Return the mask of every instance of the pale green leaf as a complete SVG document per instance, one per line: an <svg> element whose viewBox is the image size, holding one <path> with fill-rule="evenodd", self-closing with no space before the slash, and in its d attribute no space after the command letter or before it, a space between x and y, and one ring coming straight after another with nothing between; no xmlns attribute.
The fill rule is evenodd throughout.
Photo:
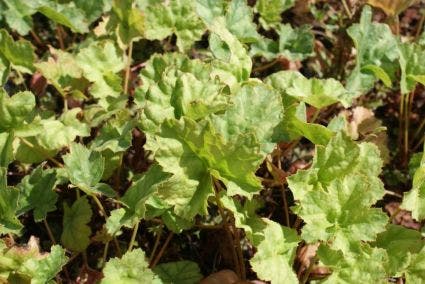
<svg viewBox="0 0 425 284"><path fill-rule="evenodd" d="M49 254L40 259L31 258L24 262L19 272L26 274L31 276L31 283L38 284L43 284L47 283L54 278L61 271L63 266L67 263L68 259L65 254L65 250L59 245L52 246Z"/></svg>
<svg viewBox="0 0 425 284"><path fill-rule="evenodd" d="M278 26L277 32L280 37L276 42L268 38L263 38L251 45L250 54L252 56L261 56L269 60L281 57L287 58L289 60L293 61L305 59L313 54L314 50L314 37L309 26L302 26L297 28L293 28L288 24Z"/></svg>
<svg viewBox="0 0 425 284"><path fill-rule="evenodd" d="M111 18L109 19L108 26L109 29L116 28L118 32L119 39L126 45L133 41L138 40L143 35L144 29L144 17L141 11L134 7L132 0L115 0L113 1Z"/></svg>
<svg viewBox="0 0 425 284"><path fill-rule="evenodd" d="M388 271L391 276L401 276L408 268L411 263L412 255L420 253L421 249L425 246L425 242L422 238L420 232L415 230L405 228L401 226L390 224L384 232L378 235L375 246L385 249L387 251L389 260L388 267Z"/></svg>
<svg viewBox="0 0 425 284"><path fill-rule="evenodd" d="M73 1L65 3L59 3L55 1L49 0L33 0L33 2L29 4L33 7L39 12L58 24L64 25L69 28L75 32L82 33L87 33L88 31L89 22L83 10L79 9Z"/></svg>
<svg viewBox="0 0 425 284"><path fill-rule="evenodd" d="M70 153L64 156L63 155L64 164L69 176L70 181L75 185L84 188L83 190L91 190L89 188L94 186L101 180L104 169L104 160L100 153L95 151L91 151L81 144L73 143L70 148Z"/></svg>
<svg viewBox="0 0 425 284"><path fill-rule="evenodd" d="M92 211L90 205L86 196L83 196L74 202L70 208L65 202L64 205L63 228L61 239L61 243L67 248L74 251L80 252L86 249L90 242L91 228L87 225L90 221L92 216Z"/></svg>
<svg viewBox="0 0 425 284"><path fill-rule="evenodd" d="M13 233L18 233L23 227L19 221L17 217L16 212L18 207L19 193L18 189L11 187L7 187L7 169L0 166L0 234Z"/></svg>
<svg viewBox="0 0 425 284"><path fill-rule="evenodd" d="M113 284L117 283L128 284L149 283L154 284L159 284L163 282L148 267L148 263L145 259L145 253L140 249L135 249L130 251L123 255L122 259L114 258L107 262L103 271L104 277L101 282L103 284Z"/></svg>
<svg viewBox="0 0 425 284"><path fill-rule="evenodd" d="M295 230L282 226L268 219L263 218L261 219L256 219L251 225L253 232L253 243L256 247L257 251L254 256L250 261L252 268L260 279L263 280L271 281L271 283L281 283L284 278L287 283L297 283L298 281L295 273L292 268L296 253L296 249L300 240Z"/></svg>
<svg viewBox="0 0 425 284"><path fill-rule="evenodd" d="M12 37L8 33L5 29L0 29L0 54L2 58L1 60L11 64L13 68L17 69L19 71L28 73L32 73L34 70L33 62L35 61L35 56L33 48L30 42L25 40L14 41Z"/></svg>
<svg viewBox="0 0 425 284"><path fill-rule="evenodd" d="M377 234L384 231L388 219L381 209L371 208L384 194L383 184L377 177L380 172L382 164L378 149L373 144L365 143L358 145L343 134L339 132L329 143L324 150L321 146L317 146L316 154L313 164L309 170L298 171L296 175L289 177L288 182L298 204L294 210L306 223L302 231L303 238L308 242L314 242L319 240L332 241L332 246L339 249L345 249L353 242L374 240Z"/></svg>
<svg viewBox="0 0 425 284"><path fill-rule="evenodd" d="M154 40L161 40L174 34L177 36L177 46L180 51L186 51L192 46L194 42L200 40L205 30L205 28L201 20L197 15L195 11L195 1L187 0L175 0L173 1L158 1L159 3L155 5L149 5L145 12L146 16L146 20L145 24L146 28L145 35L147 39Z"/></svg>
<svg viewBox="0 0 425 284"><path fill-rule="evenodd" d="M417 169L413 177L413 182L412 189L405 193L401 207L407 210L412 211L412 217L419 221L425 218L425 154L424 154L421 161L420 165Z"/></svg>
<svg viewBox="0 0 425 284"><path fill-rule="evenodd" d="M10 97L2 90L0 90L0 131L9 131L20 126L24 124L25 119L28 118L31 113L35 107L35 97L31 92L27 91L18 93Z"/></svg>
<svg viewBox="0 0 425 284"><path fill-rule="evenodd" d="M13 132L3 132L5 133L0 133L0 167L2 167L7 168L9 164L13 161L13 150L12 145L14 138Z"/></svg>
<svg viewBox="0 0 425 284"><path fill-rule="evenodd" d="M256 9L259 13L261 17L260 18L260 22L264 27L266 29L279 25L282 20L281 17L281 13L290 8L295 4L295 0L258 0L256 3Z"/></svg>
<svg viewBox="0 0 425 284"><path fill-rule="evenodd" d="M372 9L368 6L364 6L362 13L360 23L352 25L347 31L354 43L357 55L356 61L356 65L354 69L347 79L347 88L355 97L363 94L372 88L376 80L374 75L380 75L380 79L384 78L388 82L388 78L393 79L397 68L395 61L399 57L396 38L392 33L388 25L372 22ZM370 68L363 68L366 66L376 66L372 68L377 71L379 67L379 73L374 72L370 72Z"/></svg>
<svg viewBox="0 0 425 284"><path fill-rule="evenodd" d="M425 59L425 51L423 47L414 43L398 43L399 54L400 58L399 58L401 73L400 87L403 94L413 91L414 88L418 82L422 84L425 82L422 79L425 74L425 68L422 63Z"/></svg>
<svg viewBox="0 0 425 284"><path fill-rule="evenodd" d="M385 264L387 261L387 255L384 249L376 248L372 248L364 244L357 244L351 246L349 251L343 252L340 250L334 250L325 245L321 245L318 250L317 254L321 262L332 270L332 274L326 278L320 283L345 283L349 284L366 283L388 283L386 279Z"/></svg>
<svg viewBox="0 0 425 284"><path fill-rule="evenodd" d="M125 61L122 52L110 41L100 41L90 44L88 47L81 49L76 58L78 66L82 68L84 76L93 84L91 87L91 94L94 98L99 100L100 105L106 109L109 105L107 97L118 98L122 91L122 78L117 74L125 68Z"/></svg>
<svg viewBox="0 0 425 284"><path fill-rule="evenodd" d="M65 96L73 92L80 91L84 91L84 88L87 87L87 81L83 77L83 73L82 69L78 66L76 61L75 56L67 52L62 51L51 48L50 52L52 56L47 59L47 61L34 64L44 77L58 90L61 95Z"/></svg>
<svg viewBox="0 0 425 284"><path fill-rule="evenodd" d="M10 28L16 30L19 34L23 35L27 35L33 27L33 23L32 16L36 11L26 4L25 1L19 0L3 0L7 8L4 13L5 15L6 21Z"/></svg>
<svg viewBox="0 0 425 284"><path fill-rule="evenodd" d="M39 245L36 238L32 236L25 247L17 247L19 246L8 247L2 244L0 254L0 275L4 276L15 282L11 283L33 283L40 284L51 283L50 281L58 274L66 263L68 259L65 255L65 250L57 245L51 247L50 253L40 253Z"/></svg>

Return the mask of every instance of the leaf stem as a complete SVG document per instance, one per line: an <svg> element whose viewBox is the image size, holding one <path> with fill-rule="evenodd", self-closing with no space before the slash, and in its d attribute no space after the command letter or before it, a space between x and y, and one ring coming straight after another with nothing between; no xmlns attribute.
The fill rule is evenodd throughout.
<svg viewBox="0 0 425 284"><path fill-rule="evenodd" d="M128 50L128 54L126 70L125 76L124 87L124 93L127 94L128 94L129 90L128 91L129 85L131 70L132 55L133 49L133 42L130 42Z"/></svg>
<svg viewBox="0 0 425 284"><path fill-rule="evenodd" d="M102 259L101 266L101 268L103 268L106 262L107 255L108 253L109 245L110 241L106 242L106 243L104 247Z"/></svg>
<svg viewBox="0 0 425 284"><path fill-rule="evenodd" d="M159 245L160 240L162 233L162 227L161 225L159 232L157 234L153 249L150 256L150 263L152 263L157 249Z"/></svg>
<svg viewBox="0 0 425 284"><path fill-rule="evenodd" d="M56 28L56 34L59 44L61 50L65 50L65 47L63 39L62 30L60 25L58 24Z"/></svg>
<svg viewBox="0 0 425 284"><path fill-rule="evenodd" d="M221 201L219 194L221 187L218 180L217 181L213 176L213 180L216 203L218 207L222 220L223 227L226 233L230 243L231 243L233 248L232 252L235 269L240 279L245 279L245 272L244 264L242 255L242 251L238 252L240 250L240 241L237 245L233 237L224 209L224 207ZM237 229L235 227L235 232Z"/></svg>
<svg viewBox="0 0 425 284"><path fill-rule="evenodd" d="M137 222L133 229L133 230L130 242L128 247L128 251L131 251L133 248L135 241L140 222Z"/></svg>
<svg viewBox="0 0 425 284"><path fill-rule="evenodd" d="M51 241L55 246L57 243L52 232L50 227L47 221L47 217L43 219L43 222L49 237Z"/></svg>
<svg viewBox="0 0 425 284"><path fill-rule="evenodd" d="M266 63L266 64L253 69L252 72L252 73L256 73L261 72L273 66L278 62L279 62L279 59L277 58L272 61L268 63Z"/></svg>
<svg viewBox="0 0 425 284"><path fill-rule="evenodd" d="M150 268L154 268L157 264L161 258L165 251L174 234L173 232L170 232L161 249L149 266Z"/></svg>
<svg viewBox="0 0 425 284"><path fill-rule="evenodd" d="M350 19L353 17L353 16L347 3L346 0L342 0L342 3L345 11Z"/></svg>

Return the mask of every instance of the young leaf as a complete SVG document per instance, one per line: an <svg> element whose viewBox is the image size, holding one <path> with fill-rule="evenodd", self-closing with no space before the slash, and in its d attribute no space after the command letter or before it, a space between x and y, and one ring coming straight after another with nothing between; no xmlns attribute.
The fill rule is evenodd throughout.
<svg viewBox="0 0 425 284"><path fill-rule="evenodd" d="M197 263L189 261L178 261L176 262L164 263L156 266L153 270L158 276L164 284L170 284L174 283L185 284L199 283L199 281L204 277L201 273Z"/></svg>
<svg viewBox="0 0 425 284"><path fill-rule="evenodd" d="M63 229L61 237L61 243L67 248L74 251L80 252L86 249L90 242L91 228L87 225L90 221L92 216L92 211L89 203L85 195L74 202L74 203L70 208L65 202L64 204Z"/></svg>
<svg viewBox="0 0 425 284"><path fill-rule="evenodd" d="M10 28L15 30L21 35L27 35L33 27L32 15L37 11L29 6L23 1L19 0L3 0L7 8L5 11L5 15L6 21Z"/></svg>
<svg viewBox="0 0 425 284"><path fill-rule="evenodd" d="M4 91L0 90L0 131L9 131L12 129L17 128L23 125L25 120L30 114L33 110L35 106L35 97L31 92L27 91L18 93L11 97L8 96Z"/></svg>
<svg viewBox="0 0 425 284"><path fill-rule="evenodd" d="M32 73L34 70L33 62L35 61L35 56L33 48L30 42L25 40L14 41L12 37L8 33L5 29L0 29L0 55L4 61L11 64L13 68L21 72Z"/></svg>
<svg viewBox="0 0 425 284"><path fill-rule="evenodd" d="M250 54L252 56L261 56L269 60L281 57L283 57L293 61L306 59L306 58L314 54L314 36L311 31L310 27L305 25L298 28L293 28L288 24L282 25L281 23L278 27L277 32L280 40L274 41L268 38L263 37L253 44L251 45Z"/></svg>
<svg viewBox="0 0 425 284"><path fill-rule="evenodd" d="M0 133L0 167L3 168L7 168L9 164L13 161L13 150L12 145L14 138L13 132L3 132L5 133Z"/></svg>
<svg viewBox="0 0 425 284"><path fill-rule="evenodd" d="M146 14L146 20L145 24L146 28L145 35L147 39L154 40L161 40L173 34L175 34L177 38L177 46L180 51L186 51L192 46L195 41L200 40L205 30L205 28L202 22L195 12L195 1L187 0L177 0L169 2L161 1L157 4L148 6L145 12Z"/></svg>
<svg viewBox="0 0 425 284"><path fill-rule="evenodd" d="M283 279L290 283L296 283L298 280L292 268L294 259L296 254L296 249L300 240L295 230L282 226L268 219L263 218L261 219L258 218L250 221L250 225L253 232L253 243L256 247L257 251L254 256L250 261L251 266L260 279L270 281L273 283L278 283Z"/></svg>
<svg viewBox="0 0 425 284"><path fill-rule="evenodd" d="M50 52L52 56L48 58L48 60L44 62L34 64L44 77L58 90L61 95L65 96L69 94L75 93L79 91L80 95L87 85L87 81L83 77L83 73L82 69L78 66L76 61L75 56L67 52L50 48Z"/></svg>
<svg viewBox="0 0 425 284"><path fill-rule="evenodd" d="M70 153L64 156L63 157L64 163L69 176L70 181L75 185L82 188L80 189L91 192L90 188L94 186L101 180L104 169L104 160L100 153L95 151L91 151L84 146L83 145L74 143L75 144L71 144Z"/></svg>
<svg viewBox="0 0 425 284"><path fill-rule="evenodd" d="M90 44L88 47L81 49L77 57L77 63L82 69L85 77L91 82L93 82L91 89L91 94L94 98L99 99L99 104L106 109L109 106L108 97L117 98L122 91L122 78L117 73L123 70L125 66L125 61L122 52L116 48L113 42L109 41L100 41Z"/></svg>
<svg viewBox="0 0 425 284"><path fill-rule="evenodd" d="M320 261L332 270L332 274L323 281L323 283L348 283L352 284L359 283L386 283L385 278L386 278L385 265L387 261L387 256L384 249L376 248L372 248L365 244L356 244L351 246L349 251L343 252L340 250L334 250L327 246L322 244L317 251Z"/></svg>
<svg viewBox="0 0 425 284"><path fill-rule="evenodd" d="M69 28L75 32L82 33L86 33L90 30L88 30L89 23L83 11L77 7L74 2L60 3L50 0L37 0L30 4L31 6L37 9L37 11L41 13L50 19L58 24L64 25Z"/></svg>
<svg viewBox="0 0 425 284"><path fill-rule="evenodd" d="M31 276L31 283L38 284L42 284L47 283L54 278L61 271L63 266L67 263L68 259L65 254L65 250L58 245L52 246L49 254L40 259L31 258L24 262L20 270L23 273Z"/></svg>
<svg viewBox="0 0 425 284"><path fill-rule="evenodd" d="M65 250L57 245L51 247L51 253L40 253L38 242L36 238L32 236L25 247L8 247L1 242L0 245L0 264L0 275L18 282L11 282L14 283L27 283L29 282L39 284L50 283L49 281L55 277L66 263L68 259L65 255Z"/></svg>
<svg viewBox="0 0 425 284"><path fill-rule="evenodd" d="M0 234L13 233L18 233L23 227L19 221L16 214L18 204L19 192L16 188L8 187L7 184L7 180L6 176L7 170L6 168L0 167Z"/></svg>
<svg viewBox="0 0 425 284"><path fill-rule="evenodd" d="M413 185L410 191L405 193L401 207L407 210L412 211L412 217L417 220L425 219L425 155L424 153L419 167L416 171L413 178Z"/></svg>
<svg viewBox="0 0 425 284"><path fill-rule="evenodd" d="M56 204L58 196L54 191L54 187L57 185L56 173L43 170L42 166L38 166L30 175L25 176L21 182L17 187L21 192L21 196L19 201L20 213L28 212L30 210L34 209L34 221L39 222L46 218L48 212L54 211L56 208Z"/></svg>
<svg viewBox="0 0 425 284"><path fill-rule="evenodd" d="M133 0L113 0L112 11L111 17L108 23L108 29L116 28L118 32L119 39L126 45L135 40L137 40L143 35L144 29L144 18L142 12L136 8L133 7Z"/></svg>
<svg viewBox="0 0 425 284"><path fill-rule="evenodd" d="M352 38L357 51L356 66L350 75L347 80L347 88L355 96L359 96L372 88L375 81L375 76L384 71L387 75L381 77L385 77L393 78L398 66L394 63L398 57L397 42L388 25L372 22L372 9L368 6L364 6L359 24L355 24L346 30L351 38ZM372 74L369 69L372 64L380 68L379 73L374 72L372 67Z"/></svg>
<svg viewBox="0 0 425 284"><path fill-rule="evenodd" d="M124 283L128 284L145 283L159 284L163 282L149 269L148 264L145 259L145 253L140 249L136 249L126 253L121 259L115 258L112 259L107 262L103 271L104 277L101 282L103 284L107 284Z"/></svg>
<svg viewBox="0 0 425 284"><path fill-rule="evenodd" d="M351 242L375 240L376 235L384 230L388 217L379 209L370 207L384 195L383 184L378 178L382 164L378 150L373 144L365 143L358 145L343 134L339 132L329 143L324 150L321 146L317 146L317 151L315 159L311 168L304 171L298 171L296 175L290 177L288 183L298 203L294 210L306 223L302 233L303 239L310 243L319 240L332 241L332 246L345 251Z"/></svg>
<svg viewBox="0 0 425 284"><path fill-rule="evenodd" d="M385 249L387 252L389 260L388 265L388 271L391 276L400 276L408 271L413 259L417 256L414 254L418 254L425 245L425 241L422 240L421 233L415 230L405 228L401 226L389 224L385 232L378 235L375 246Z"/></svg>
<svg viewBox="0 0 425 284"><path fill-rule="evenodd" d="M281 15L284 11L290 8L295 4L295 0L260 0L256 2L256 9L259 13L261 17L260 18L260 22L266 30L275 26L280 24L282 20Z"/></svg>

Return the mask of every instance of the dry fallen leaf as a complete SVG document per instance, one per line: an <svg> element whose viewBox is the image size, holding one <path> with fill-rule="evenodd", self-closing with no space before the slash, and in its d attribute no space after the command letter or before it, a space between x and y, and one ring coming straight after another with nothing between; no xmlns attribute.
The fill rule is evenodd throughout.
<svg viewBox="0 0 425 284"><path fill-rule="evenodd" d="M398 15L408 8L410 6L416 2L416 0L369 0L365 1L370 5L383 10L388 16L393 17Z"/></svg>

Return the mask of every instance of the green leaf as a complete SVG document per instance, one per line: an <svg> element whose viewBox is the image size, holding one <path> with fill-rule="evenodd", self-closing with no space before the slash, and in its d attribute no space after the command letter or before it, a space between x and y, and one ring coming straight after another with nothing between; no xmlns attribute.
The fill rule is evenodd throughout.
<svg viewBox="0 0 425 284"><path fill-rule="evenodd" d="M425 218L425 155L424 153L419 167L416 171L413 177L413 182L412 189L405 193L401 207L402 208L407 210L412 211L412 217L419 221Z"/></svg>
<svg viewBox="0 0 425 284"><path fill-rule="evenodd" d="M21 196L19 202L19 210L21 214L30 210L34 209L34 221L39 222L46 218L48 212L56 210L56 204L58 196L53 190L57 183L56 173L43 170L42 166L38 166L30 175L25 176L21 182L17 187L21 192Z"/></svg>
<svg viewBox="0 0 425 284"><path fill-rule="evenodd" d="M135 123L128 112L122 110L116 117L110 120L100 129L99 134L89 147L93 150L100 151L110 150L114 153L123 152L127 150L131 146L132 140L132 131L135 125Z"/></svg>
<svg viewBox="0 0 425 284"><path fill-rule="evenodd" d="M256 2L256 9L259 13L261 17L260 18L260 22L266 30L270 28L270 27L274 27L280 24L282 20L280 15L285 11L295 5L295 0L260 0Z"/></svg>
<svg viewBox="0 0 425 284"><path fill-rule="evenodd" d="M241 42L246 43L255 42L259 40L260 36L257 31L257 27L253 20L253 12L251 7L246 4L248 3L244 0L232 0L228 5L225 16L226 24L227 29L241 41Z"/></svg>
<svg viewBox="0 0 425 284"><path fill-rule="evenodd" d="M213 70L213 76L217 76L231 88L232 90L235 89L235 84L234 79L237 82L242 82L249 79L252 67L252 61L243 45L226 27L225 18L219 18L207 27L211 33L209 40L210 45L210 49L213 54L218 60L214 61L213 66L218 70Z"/></svg>
<svg viewBox="0 0 425 284"><path fill-rule="evenodd" d="M332 274L323 281L323 283L387 283L386 279L385 264L387 261L387 256L384 249L376 248L372 248L365 244L360 244L352 245L347 253L340 250L334 250L325 245L322 244L317 251L320 261L332 270Z"/></svg>
<svg viewBox="0 0 425 284"><path fill-rule="evenodd" d="M397 225L389 224L386 231L378 235L375 246L385 249L387 251L389 260L388 267L388 271L391 276L400 276L408 270L414 254L418 254L425 245L424 239L422 241L421 233L415 230L405 228Z"/></svg>
<svg viewBox="0 0 425 284"><path fill-rule="evenodd" d="M250 54L252 56L261 56L269 60L281 57L283 57L293 61L302 60L314 54L314 36L311 31L311 27L305 25L298 28L293 28L288 24L278 26L277 32L280 40L274 41L268 38L263 38L251 45Z"/></svg>
<svg viewBox="0 0 425 284"><path fill-rule="evenodd" d="M282 226L268 219L263 218L261 219L256 219L251 221L251 225L253 232L253 243L256 247L257 251L254 256L250 261L252 268L260 279L270 281L273 283L279 283L283 279L289 283L294 283L298 282L297 277L292 268L296 253L296 249L300 240L295 230Z"/></svg>
<svg viewBox="0 0 425 284"><path fill-rule="evenodd" d="M162 283L158 277L148 268L148 264L145 259L145 255L143 251L139 249L135 249L126 253L121 259L115 258L112 259L107 262L103 271L104 277L101 282L103 284L112 284L117 283L128 284L147 283L158 284Z"/></svg>
<svg viewBox="0 0 425 284"><path fill-rule="evenodd" d="M140 219L144 218L146 209L145 204L146 200L154 193L158 191L162 187L166 186L167 181L170 175L164 172L159 165L153 164L149 169L141 178L135 181L132 185L126 192L122 198L121 201L127 206L126 211L126 215L136 216L139 220Z"/></svg>
<svg viewBox="0 0 425 284"><path fill-rule="evenodd" d="M6 21L10 28L15 30L21 35L27 35L33 27L33 23L32 16L36 11L29 6L22 0L3 0L7 8L8 9L4 11L5 15Z"/></svg>
<svg viewBox="0 0 425 284"><path fill-rule="evenodd" d="M14 138L13 132L7 133L9 132L3 132L5 133L0 133L0 167L2 167L7 168L9 164L13 161L13 150L12 145Z"/></svg>
<svg viewBox="0 0 425 284"><path fill-rule="evenodd" d="M156 266L153 270L155 274L157 274L161 280L165 284L170 284L174 283L183 284L189 284L198 283L204 277L201 273L197 263L189 261L178 261L176 262L164 263Z"/></svg>
<svg viewBox="0 0 425 284"><path fill-rule="evenodd" d="M399 51L399 58L401 73L400 87L403 94L411 92L415 87L418 82L422 84L425 82L421 79L425 74L425 69L422 63L425 58L425 51L423 47L418 45L414 43L399 43L398 47Z"/></svg>
<svg viewBox="0 0 425 284"><path fill-rule="evenodd" d="M420 283L424 281L425 277L425 261L423 256L425 255L425 246L423 247L422 247L421 251L416 254L412 256L411 261L409 266L406 270L406 282L409 283Z"/></svg>
<svg viewBox="0 0 425 284"><path fill-rule="evenodd" d="M289 95L299 100L307 103L319 109L330 105L339 102L343 104L346 108L352 104L352 98L340 82L332 78L328 79L318 79L316 78L308 79L302 76L298 76L293 80L291 85L286 91Z"/></svg>
<svg viewBox="0 0 425 284"><path fill-rule="evenodd" d="M49 0L36 0L30 5L36 8L38 12L39 12L58 24L64 25L69 28L73 31L79 33L87 33L88 31L89 22L83 10L79 9L73 1L65 3L59 3L55 1Z"/></svg>
<svg viewBox="0 0 425 284"><path fill-rule="evenodd" d="M303 171L299 171L288 179L289 185L298 203L294 210L306 223L302 231L303 239L310 243L320 240L332 242L332 247L345 251L351 242L365 241L373 241L378 233L384 231L388 219L381 209L371 208L384 194L383 184L378 177L382 164L378 149L373 144L365 143L358 145L342 133L338 133L325 148L317 146L315 159L311 168Z"/></svg>
<svg viewBox="0 0 425 284"><path fill-rule="evenodd" d="M0 234L13 233L18 233L23 227L19 221L16 214L17 208L18 207L19 191L15 188L7 186L7 169L0 166Z"/></svg>
<svg viewBox="0 0 425 284"><path fill-rule="evenodd" d="M145 35L148 40L161 40L174 34L177 36L177 46L180 51L186 51L192 46L194 42L200 40L205 30L205 28L201 20L197 15L195 11L195 1L187 0L177 0L169 2L161 1L157 4L148 6L145 12L146 16L146 20L145 24L146 28Z"/></svg>
<svg viewBox="0 0 425 284"><path fill-rule="evenodd" d="M0 275L1 275L13 281L10 283L34 283L38 284L51 283L50 280L54 278L61 270L66 263L68 259L65 255L65 250L57 245L51 247L51 253L40 253L38 242L36 238L32 236L25 247L17 247L19 246L8 247L1 242L0 245Z"/></svg>
<svg viewBox="0 0 425 284"><path fill-rule="evenodd" d="M20 269L23 273L31 276L31 283L38 284L42 284L47 283L51 280L61 271L63 266L67 263L68 259L65 254L65 250L59 245L53 245L51 249L50 253L42 259L37 259L31 258L24 262Z"/></svg>
<svg viewBox="0 0 425 284"><path fill-rule="evenodd" d="M83 77L83 73L82 69L78 66L76 61L75 56L67 52L62 51L51 48L50 52L52 56L48 58L48 60L44 62L34 64L44 77L58 90L61 95L65 96L73 93L79 91L79 93L83 92L87 85L87 81Z"/></svg>
<svg viewBox="0 0 425 284"><path fill-rule="evenodd" d="M119 38L126 46L131 42L139 39L143 35L145 23L144 22L144 17L141 11L133 7L133 0L114 0L112 7L112 13L107 28L111 29L113 28L117 29Z"/></svg>
<svg viewBox="0 0 425 284"><path fill-rule="evenodd" d="M240 133L253 133L259 143L264 156L272 151L275 141L271 140L273 135L278 130L276 128L283 118L283 110L281 98L277 92L268 86L264 84L256 82L252 82L240 88L234 95L232 99L232 104L223 115L218 115L213 118L213 124L220 133L227 141L236 143Z"/></svg>
<svg viewBox="0 0 425 284"><path fill-rule="evenodd" d="M100 153L95 151L91 151L81 144L73 143L70 148L70 153L64 156L63 155L64 164L69 176L70 182L79 187L83 187L82 190L87 191L85 190L91 191L89 188L94 186L101 180L104 169L104 160Z"/></svg>
<svg viewBox="0 0 425 284"><path fill-rule="evenodd" d="M12 37L8 33L5 29L0 29L0 54L2 58L2 61L12 65L12 67L21 72L32 73L34 70L33 62L35 61L35 56L33 48L30 42L25 40L14 41Z"/></svg>
<svg viewBox="0 0 425 284"><path fill-rule="evenodd" d="M111 1L109 0L90 1L82 0L74 0L75 5L85 14L86 20L88 20L88 23L91 23L98 19L102 14L103 13L109 11L111 7Z"/></svg>
<svg viewBox="0 0 425 284"><path fill-rule="evenodd" d="M105 108L109 107L108 99L109 97L118 98L122 91L122 78L117 73L123 70L125 66L125 61L122 52L110 41L99 41L91 44L88 47L81 49L77 57L77 63L83 71L84 76L91 82L94 82L90 90L93 97L99 100L100 105Z"/></svg>
<svg viewBox="0 0 425 284"><path fill-rule="evenodd" d="M64 203L63 229L61 237L61 243L67 248L74 251L80 252L86 249L90 242L91 228L87 225L90 221L92 216L92 211L89 203L86 196L83 196L75 201L71 207Z"/></svg>
<svg viewBox="0 0 425 284"><path fill-rule="evenodd" d="M353 40L357 52L356 65L354 69L347 79L347 88L355 97L363 94L373 87L376 80L374 76L379 75L378 79L384 79L388 85L388 78L393 79L397 68L395 61L399 57L396 38L392 33L388 25L372 22L372 9L368 6L364 6L362 13L360 23L353 25L346 31ZM374 66L371 73L370 66ZM373 71L379 70L378 73Z"/></svg>
<svg viewBox="0 0 425 284"><path fill-rule="evenodd" d="M35 107L35 97L31 92L27 91L18 93L11 97L10 97L2 90L0 90L0 131L9 131L12 129L17 128L23 124Z"/></svg>

